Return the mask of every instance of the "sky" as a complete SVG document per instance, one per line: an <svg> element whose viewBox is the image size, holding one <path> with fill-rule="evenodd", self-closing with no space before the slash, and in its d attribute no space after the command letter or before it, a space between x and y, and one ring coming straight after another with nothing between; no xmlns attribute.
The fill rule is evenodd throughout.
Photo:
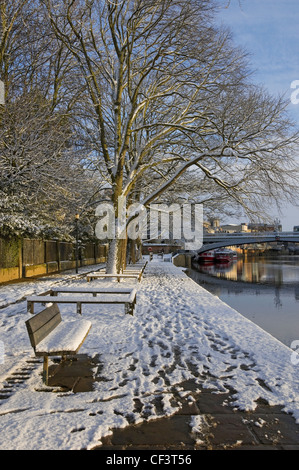
<svg viewBox="0 0 299 470"><path fill-rule="evenodd" d="M299 17L299 0L229 0L223 0L223 4L227 1L227 8L222 8L219 13L219 21L230 27L236 44L242 46L250 55L250 63L254 73L252 78L255 83L263 85L272 95L283 94L290 99L289 111L292 118L299 124L299 29L298 25ZM299 208L288 204L281 215L273 211L273 218L279 217L284 231L292 230L294 225L299 225ZM298 80L295 88L291 88L292 83Z"/></svg>

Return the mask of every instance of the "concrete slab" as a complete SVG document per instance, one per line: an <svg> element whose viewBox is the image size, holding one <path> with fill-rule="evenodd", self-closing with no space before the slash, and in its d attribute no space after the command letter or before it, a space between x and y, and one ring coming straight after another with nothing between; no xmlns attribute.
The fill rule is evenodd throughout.
<svg viewBox="0 0 299 470"><path fill-rule="evenodd" d="M160 446L166 448L170 445L177 447L180 446L191 446L195 443L190 435L189 418L190 417L175 415L169 418L160 419L143 423L138 425L132 425L125 429L117 429L113 432L113 436L106 440L106 445L108 442L110 446L123 446L126 448L138 447L149 448Z"/></svg>
<svg viewBox="0 0 299 470"><path fill-rule="evenodd" d="M93 450L113 451L124 450L259 450L299 450L299 428L292 416L283 412L280 406L269 406L265 401L260 401L255 411L248 412L237 410L232 406L233 398L233 393L216 393L212 390L201 388L197 382L190 380L180 384L171 391L181 404L180 408L174 415L155 419L151 416L139 425L133 423L124 429L114 429L112 435L103 438L100 445ZM91 391L100 374L95 374L95 368L101 369L100 357L92 359L86 355L82 354L66 360L53 362L50 367L49 385L64 392L82 393ZM198 429L192 432L192 425L194 418L199 419L202 424ZM157 410L161 398L157 396ZM136 406L138 406L138 397L136 397Z"/></svg>
<svg viewBox="0 0 299 470"><path fill-rule="evenodd" d="M102 446L97 446L94 450L164 450L272 450L296 450L299 446L299 427L293 418L282 411L281 407L272 407L263 403L254 411L249 412L237 410L230 406L233 397L229 394L218 394L206 389L199 390L198 385L183 383L182 388L193 392L182 400L182 407L173 417L163 418L137 425L133 425L121 430L113 430L113 435L102 440ZM202 427L196 432L192 432L192 419L197 416L202 418ZM194 401L190 403L190 395Z"/></svg>
<svg viewBox="0 0 299 470"><path fill-rule="evenodd" d="M80 393L92 391L95 382L94 375L94 368L100 365L99 364L96 359L91 359L88 355L80 354L75 357L70 357L65 360L57 359L49 368L49 381L48 383L50 387L60 388L63 392L72 391L75 393Z"/></svg>

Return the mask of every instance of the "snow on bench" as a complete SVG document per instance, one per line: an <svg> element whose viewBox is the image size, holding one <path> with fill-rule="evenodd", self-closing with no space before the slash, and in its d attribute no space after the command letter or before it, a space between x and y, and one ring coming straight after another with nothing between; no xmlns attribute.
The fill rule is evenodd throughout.
<svg viewBox="0 0 299 470"><path fill-rule="evenodd" d="M132 292L136 293L136 289L128 287L127 288L105 287L101 288L95 287L66 287L52 287L51 290L47 291L50 295L56 295L59 293L88 293L92 294L95 296L98 294L131 294ZM41 295L47 295L45 292Z"/></svg>
<svg viewBox="0 0 299 470"><path fill-rule="evenodd" d="M72 321L62 321L61 315L57 304L54 304L50 307L48 307L30 319L25 322L31 344L37 357L43 357L44 361L43 366L43 382L48 386L48 357L58 355L64 357L67 355L75 355L81 347L87 336L91 327L91 322L83 319L79 319Z"/></svg>
<svg viewBox="0 0 299 470"><path fill-rule="evenodd" d="M93 279L102 278L116 278L119 283L121 278L137 278L140 283L144 271L147 264L147 261L143 262L143 261L135 264L127 265L127 266L121 273L115 274L106 274L104 270L106 268L101 268L95 272L89 273L87 274L86 278L88 282L92 281Z"/></svg>
<svg viewBox="0 0 299 470"><path fill-rule="evenodd" d="M125 271L132 270L142 271L143 274L143 270L144 271L147 264L147 261L143 263L130 264L126 266Z"/></svg>
<svg viewBox="0 0 299 470"><path fill-rule="evenodd" d="M124 304L125 313L133 315L136 302L136 296L137 292L136 289L117 289L109 288L105 289L91 288L72 288L63 287L59 288L54 288L49 291L50 295L40 295L27 297L27 311L33 314L34 312L34 304L37 303L45 304L50 303L73 303L77 305L77 313L82 314L82 304ZM92 294L92 296L83 297L84 294ZM70 294L72 295L58 295L58 293ZM83 294L83 295L77 295L75 294Z"/></svg>

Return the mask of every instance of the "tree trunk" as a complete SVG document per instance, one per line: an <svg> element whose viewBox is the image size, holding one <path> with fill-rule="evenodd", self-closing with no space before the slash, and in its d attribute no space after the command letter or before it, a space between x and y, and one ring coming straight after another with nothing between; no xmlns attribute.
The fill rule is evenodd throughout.
<svg viewBox="0 0 299 470"><path fill-rule="evenodd" d="M107 263L106 268L106 273L109 274L116 274L117 272L117 268L119 264L119 260L120 246L122 240L119 240L115 238L110 241L108 249Z"/></svg>
<svg viewBox="0 0 299 470"><path fill-rule="evenodd" d="M107 274L113 274L121 272L125 268L126 262L127 239L120 239L114 238L116 239L111 240L109 244L107 260L106 271Z"/></svg>
<svg viewBox="0 0 299 470"><path fill-rule="evenodd" d="M122 242L120 246L121 251L119 259L120 263L119 270L120 271L124 270L126 267L127 261L126 257L127 258L126 254L127 252L127 237L126 239L122 239L121 242Z"/></svg>

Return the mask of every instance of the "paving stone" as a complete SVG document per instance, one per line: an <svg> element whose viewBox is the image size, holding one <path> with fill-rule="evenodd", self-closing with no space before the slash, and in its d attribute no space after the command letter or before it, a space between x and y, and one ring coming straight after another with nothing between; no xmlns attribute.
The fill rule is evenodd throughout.
<svg viewBox="0 0 299 470"><path fill-rule="evenodd" d="M226 413L230 414L234 411L231 406L230 407L228 402L229 394L220 394L208 392L204 393L200 393L196 401L198 407L201 413L205 414L206 413L212 414L216 413L217 414L222 414L220 413L226 414Z"/></svg>
<svg viewBox="0 0 299 470"><path fill-rule="evenodd" d="M175 414L180 415L196 415L200 414L200 411L196 402L189 402L185 400L182 404L182 408Z"/></svg>
<svg viewBox="0 0 299 470"><path fill-rule="evenodd" d="M85 377L81 378L74 384L74 385L72 389L74 393L81 393L88 392L92 391L94 386L94 382L93 378Z"/></svg>
<svg viewBox="0 0 299 470"><path fill-rule="evenodd" d="M248 412L236 410L230 405L233 398L233 393L215 393L210 389L204 389L195 381L190 380L178 385L173 391L175 397L181 404L180 410L171 417L165 417L147 421L137 425L131 424L126 428L113 430L113 434L102 439L102 445L96 446L95 450L187 450L299 450L299 426L291 416L282 411L282 407L276 406L270 406L263 400L259 401L256 410ZM100 362L83 354L74 359L53 363L49 369L49 386L59 387L64 391L71 391L75 393L92 392L94 384L100 379L94 373L95 367L101 368ZM197 433L191 433L191 416L202 416L205 426ZM155 408L160 409L158 400Z"/></svg>
<svg viewBox="0 0 299 470"><path fill-rule="evenodd" d="M112 445L120 445L122 444L126 446L130 445L141 446L161 446L170 445L174 446L179 445L193 445L194 441L190 435L190 418L186 416L175 415L169 418L164 418L151 421L136 425L132 425L125 429L118 429L114 430L113 435L110 439Z"/></svg>
<svg viewBox="0 0 299 470"><path fill-rule="evenodd" d="M258 451L264 451L269 450L273 451L275 450L279 451L283 450L282 447L278 446L268 445L257 444L259 445L243 445L231 447L227 450L246 451L251 451L249 450Z"/></svg>
<svg viewBox="0 0 299 470"><path fill-rule="evenodd" d="M92 391L94 382L94 362L86 355L81 354L74 358L68 358L63 361L54 362L49 368L49 378L48 383L50 387L59 387L64 391L72 391L75 393Z"/></svg>
<svg viewBox="0 0 299 470"><path fill-rule="evenodd" d="M259 442L245 423L244 423L242 414L213 414L211 417L211 423L212 425L210 433L209 441L212 447L219 447L224 449L227 447L245 445L249 445L253 446L259 444Z"/></svg>
<svg viewBox="0 0 299 470"><path fill-rule="evenodd" d="M291 416L286 414L273 415L269 414L254 415L253 424L251 428L261 443L265 444L269 444L271 442L276 445L288 444L291 445L299 445L299 427Z"/></svg>

